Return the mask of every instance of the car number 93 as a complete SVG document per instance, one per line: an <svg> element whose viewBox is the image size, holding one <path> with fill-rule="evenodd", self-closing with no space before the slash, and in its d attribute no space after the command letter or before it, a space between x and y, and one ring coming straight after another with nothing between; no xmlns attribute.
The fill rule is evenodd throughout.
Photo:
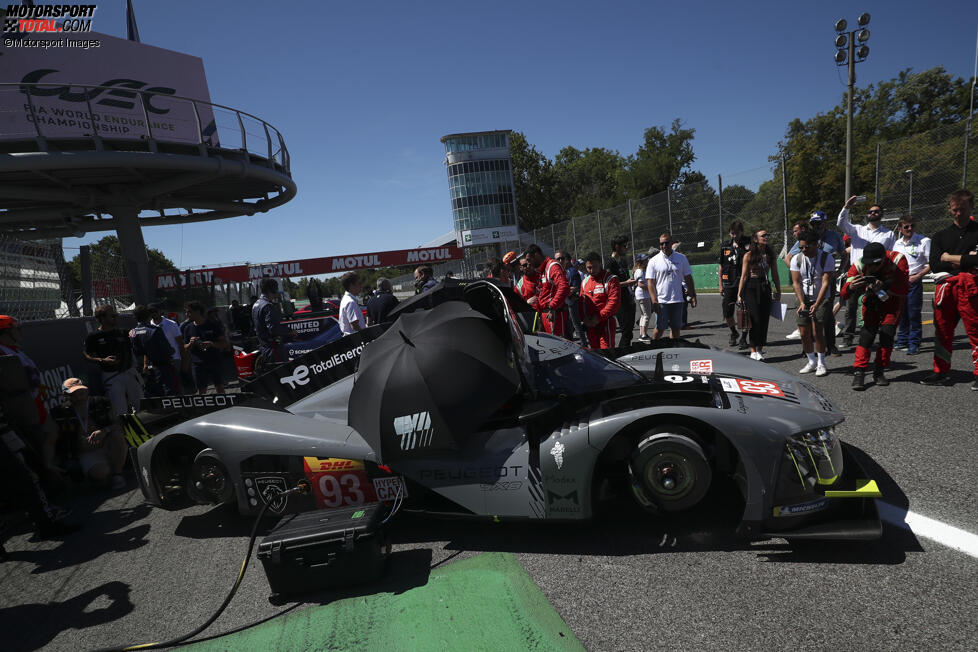
<svg viewBox="0 0 978 652"><path fill-rule="evenodd" d="M365 495L362 486L360 474L346 473L341 475L323 474L318 479L318 497L322 506L326 508L334 508L342 506L355 506L362 505L365 501Z"/></svg>

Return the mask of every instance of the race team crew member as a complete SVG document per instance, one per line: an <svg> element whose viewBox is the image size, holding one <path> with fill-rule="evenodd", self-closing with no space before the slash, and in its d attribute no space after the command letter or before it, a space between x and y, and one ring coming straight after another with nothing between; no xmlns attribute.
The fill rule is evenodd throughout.
<svg viewBox="0 0 978 652"><path fill-rule="evenodd" d="M278 282L272 278L266 278L261 281L261 296L252 308L252 317L255 333L259 343L259 354L255 361L255 375L261 375L269 364L288 362L288 358L282 346L283 339L288 339L290 335L288 327L281 324L282 316L278 301Z"/></svg>
<svg viewBox="0 0 978 652"><path fill-rule="evenodd" d="M620 235L611 240L612 252L608 260L607 270L614 274L619 280L621 290L621 303L617 320L623 326L619 346L625 347L631 344L635 322L636 306L635 298L633 293L636 283L626 254L630 243L628 236Z"/></svg>
<svg viewBox="0 0 978 652"><path fill-rule="evenodd" d="M965 188L951 194L948 199L950 213L953 219L953 223L933 236L931 243L930 263L931 269L937 276L934 298L935 350L932 374L920 381L926 385L942 385L947 384L954 332L960 318L963 323L970 342L975 379L970 386L973 391L978 391L978 224L971 217L974 210L974 193Z"/></svg>
<svg viewBox="0 0 978 652"><path fill-rule="evenodd" d="M221 359L221 351L226 350L229 345L223 325L219 319L210 316L200 301L189 301L186 305L189 322L184 330L187 340L185 347L191 354L192 370L194 381L199 395L205 394L210 384L214 383L215 391L219 394L225 393Z"/></svg>
<svg viewBox="0 0 978 652"><path fill-rule="evenodd" d="M0 355L9 355L17 357L26 374L31 390L33 404L37 414L39 429L39 443L45 467L52 472L60 471L55 463L55 456L58 434L55 424L49 419L49 415L44 402L46 392L42 383L40 371L32 359L20 348L21 330L19 323L13 317L6 315L0 315Z"/></svg>
<svg viewBox="0 0 978 652"><path fill-rule="evenodd" d="M98 329L87 336L84 344L83 357L88 361L97 365L100 369L102 383L106 394L112 403L115 415L128 414L130 408L137 411L143 394L138 374L133 364L133 354L129 334L116 327L118 314L111 304L100 304L95 311L95 317L99 325Z"/></svg>
<svg viewBox="0 0 978 652"><path fill-rule="evenodd" d="M582 284L580 304L580 312L590 347L594 349L607 349L614 348L617 323L615 316L621 306L621 290L620 283L616 275L603 268L600 254L592 252L585 257L585 265L588 275Z"/></svg>
<svg viewBox="0 0 978 652"><path fill-rule="evenodd" d="M538 245L532 244L527 248L526 257L532 268L536 268L539 275L539 288L535 308L541 315L545 332L565 338L568 320L566 302L570 289L564 271L559 262L543 255L542 251Z"/></svg>
<svg viewBox="0 0 978 652"><path fill-rule="evenodd" d="M727 325L730 330L729 346L738 346L738 340L737 329L734 318L735 308L743 257L749 240L743 242L743 233L744 227L742 221L736 220L730 223L729 232L731 239L721 245L718 270L719 278L719 288L722 298L722 314ZM739 340L739 349L747 349L747 329L741 333Z"/></svg>
<svg viewBox="0 0 978 652"><path fill-rule="evenodd" d="M909 275L906 257L898 252L885 250L882 244L874 242L867 245L863 250L862 258L856 261L850 268L842 288L842 298L846 300L853 296L864 294L862 311L863 323L855 353L852 389L859 392L865 389L864 380L875 338L879 333L879 345L874 366L874 381L877 386L889 385L883 371L889 366L896 330L909 287Z"/></svg>

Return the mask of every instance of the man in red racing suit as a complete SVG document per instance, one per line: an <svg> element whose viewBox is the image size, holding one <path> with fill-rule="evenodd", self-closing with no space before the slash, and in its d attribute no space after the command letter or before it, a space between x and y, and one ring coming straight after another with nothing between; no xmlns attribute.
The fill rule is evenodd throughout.
<svg viewBox="0 0 978 652"><path fill-rule="evenodd" d="M621 304L621 291L618 276L603 268L601 258L597 252L592 252L584 259L588 276L582 285L580 303L582 322L585 327L590 349L607 349L614 348L617 323L615 316Z"/></svg>
<svg viewBox="0 0 978 652"><path fill-rule="evenodd" d="M948 199L949 211L953 219L953 223L933 236L930 257L931 269L935 274L934 313L935 337L935 349L933 361L933 373L920 381L924 385L947 385L955 330L959 319L963 322L965 330L970 342L974 375L971 390L978 391L978 225L972 217L974 209L974 193L964 188L951 194Z"/></svg>
<svg viewBox="0 0 978 652"><path fill-rule="evenodd" d="M879 333L879 344L873 375L876 386L887 386L889 382L883 372L889 365L896 331L909 287L908 262L903 254L893 251L886 251L881 243L870 243L864 248L862 257L850 267L841 292L843 300L863 293L862 308L863 323L855 353L852 389L858 391L865 389L864 380L875 338Z"/></svg>
<svg viewBox="0 0 978 652"><path fill-rule="evenodd" d="M533 306L541 315L545 332L561 337L565 337L568 320L566 304L566 299L570 291L564 270L558 262L549 257L545 257L538 245L532 244L527 248L526 257L532 268L537 269L539 276L539 290L537 303Z"/></svg>

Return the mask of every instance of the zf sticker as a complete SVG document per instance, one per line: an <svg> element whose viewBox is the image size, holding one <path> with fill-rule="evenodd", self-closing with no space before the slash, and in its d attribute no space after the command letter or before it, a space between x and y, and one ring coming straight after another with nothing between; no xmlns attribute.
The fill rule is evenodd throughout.
<svg viewBox="0 0 978 652"><path fill-rule="evenodd" d="M778 385L772 382L766 381L756 381L739 379L721 378L720 381L724 390L729 393L740 393L770 396L785 398L785 396Z"/></svg>
<svg viewBox="0 0 978 652"><path fill-rule="evenodd" d="M713 372L712 359L707 359L703 360L690 360L690 373L704 373L709 374Z"/></svg>

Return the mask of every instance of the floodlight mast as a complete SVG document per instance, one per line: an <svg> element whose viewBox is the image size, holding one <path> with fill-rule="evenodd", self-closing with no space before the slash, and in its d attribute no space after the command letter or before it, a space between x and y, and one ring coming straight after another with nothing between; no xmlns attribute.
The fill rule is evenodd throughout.
<svg viewBox="0 0 978 652"><path fill-rule="evenodd" d="M841 18L835 25L837 35L835 42L837 49L835 59L837 66L848 65L847 119L846 134L846 163L845 186L845 200L852 196L853 116L853 102L855 79L855 72L856 54L855 43L857 38L861 44L858 53L860 63L868 56L869 48L864 43L869 40L870 32L866 27L870 21L870 13L862 13L857 20L859 30L846 33L847 21Z"/></svg>

